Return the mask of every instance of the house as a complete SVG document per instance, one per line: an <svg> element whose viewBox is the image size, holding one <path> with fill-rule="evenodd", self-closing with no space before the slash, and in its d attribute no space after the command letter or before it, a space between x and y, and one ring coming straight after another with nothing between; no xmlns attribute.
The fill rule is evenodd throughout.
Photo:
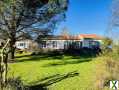
<svg viewBox="0 0 119 90"><path fill-rule="evenodd" d="M42 41L44 42L41 47L41 48L45 48L56 49L66 49L73 46L73 48L75 44L75 47L80 47L80 38L77 38L77 36L70 36L66 35L68 36L56 36L50 37L45 40Z"/></svg>
<svg viewBox="0 0 119 90"><path fill-rule="evenodd" d="M16 48L19 49L29 49L27 50L36 49L38 47L38 43L35 42L35 41L28 39L24 40L18 41L16 43Z"/></svg>
<svg viewBox="0 0 119 90"><path fill-rule="evenodd" d="M77 49L82 48L99 48L101 44L102 39L103 38L95 34L79 34L81 35L72 36L68 35L62 36L54 36L50 37L45 40L44 39L42 45L40 45L40 48L44 48L57 49L64 49L73 48Z"/></svg>
<svg viewBox="0 0 119 90"><path fill-rule="evenodd" d="M49 36L46 38L42 40L43 41L39 43L39 44L32 40L25 40L17 41L16 44L16 48L21 49L31 49L31 47L33 48L40 47L38 48L49 49L64 49L73 48L77 49L82 48L99 48L101 44L102 38L102 37L95 34L82 34L73 36L69 35L61 35L53 36Z"/></svg>
<svg viewBox="0 0 119 90"><path fill-rule="evenodd" d="M100 47L101 42L103 38L102 37L95 34L80 34L79 37L81 40L80 42L82 43L82 47L92 48L99 47Z"/></svg>

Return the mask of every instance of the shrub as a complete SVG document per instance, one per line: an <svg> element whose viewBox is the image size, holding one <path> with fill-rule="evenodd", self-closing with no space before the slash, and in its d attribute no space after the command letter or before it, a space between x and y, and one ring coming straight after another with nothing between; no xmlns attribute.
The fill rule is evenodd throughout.
<svg viewBox="0 0 119 90"><path fill-rule="evenodd" d="M118 58L111 57L113 56L108 54L108 58L107 56L101 56L97 58L98 61L96 65L96 85L95 83L96 88L98 88L102 89L106 87L107 85L109 88L109 81L112 80L119 80L119 70L118 72L119 68L119 62Z"/></svg>
<svg viewBox="0 0 119 90"><path fill-rule="evenodd" d="M101 49L103 54L106 54L112 51L113 40L110 38L109 37L105 37L102 41Z"/></svg>
<svg viewBox="0 0 119 90"><path fill-rule="evenodd" d="M106 58L104 57L99 57L95 60L99 60L98 61L96 64L96 83L95 84L96 88L101 89L105 88L104 87L104 84L107 77L109 77L109 74L106 70L106 64L103 60Z"/></svg>
<svg viewBox="0 0 119 90"><path fill-rule="evenodd" d="M9 78L7 84L7 86L2 90L27 90L29 89L25 88L21 80L19 79L21 78Z"/></svg>

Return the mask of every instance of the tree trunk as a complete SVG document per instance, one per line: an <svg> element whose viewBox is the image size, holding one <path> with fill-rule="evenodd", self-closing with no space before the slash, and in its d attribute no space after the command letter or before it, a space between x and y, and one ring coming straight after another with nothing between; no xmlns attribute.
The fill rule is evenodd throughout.
<svg viewBox="0 0 119 90"><path fill-rule="evenodd" d="M15 48L14 47L10 47L9 59L10 61L14 61L14 60L15 54L14 56L15 52Z"/></svg>
<svg viewBox="0 0 119 90"><path fill-rule="evenodd" d="M8 56L9 60L10 61L14 61L15 55L15 44L16 40L12 38L11 40L10 38L10 46L9 47L10 51Z"/></svg>
<svg viewBox="0 0 119 90"><path fill-rule="evenodd" d="M6 87L7 83L7 79L8 67L8 55L9 51L7 51L8 47L7 49L10 39L8 39L6 44L2 47L1 54L0 67L0 90L5 90L2 88Z"/></svg>

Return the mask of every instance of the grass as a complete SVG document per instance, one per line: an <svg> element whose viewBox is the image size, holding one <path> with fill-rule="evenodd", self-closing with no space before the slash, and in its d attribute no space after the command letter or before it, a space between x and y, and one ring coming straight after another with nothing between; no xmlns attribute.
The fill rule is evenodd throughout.
<svg viewBox="0 0 119 90"><path fill-rule="evenodd" d="M22 55L17 55L15 63L11 63L9 66L10 71L9 74L10 77L20 77L23 82L26 86L33 86L34 88L39 87L45 90L47 90L43 88L47 88L50 90L93 90L90 88L92 88L94 84L95 70L95 62L97 62L93 60L94 58L83 57L75 56L62 55L60 56L53 56L53 57L45 55L37 56L31 56L27 54L20 54ZM33 89L36 90L38 89Z"/></svg>

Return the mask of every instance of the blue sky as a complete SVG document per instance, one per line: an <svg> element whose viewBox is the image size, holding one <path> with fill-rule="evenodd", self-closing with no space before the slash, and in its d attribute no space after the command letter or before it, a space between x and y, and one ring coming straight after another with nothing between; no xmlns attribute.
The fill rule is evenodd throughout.
<svg viewBox="0 0 119 90"><path fill-rule="evenodd" d="M110 10L111 0L70 0L69 8L66 14L67 16L67 17L65 22L61 22L57 29L59 29L55 31L56 35L57 33L58 35L63 27L67 27L68 28L70 33L73 34L79 34L83 33L88 34L95 34L104 35L105 31L108 27L109 20L111 11Z"/></svg>

